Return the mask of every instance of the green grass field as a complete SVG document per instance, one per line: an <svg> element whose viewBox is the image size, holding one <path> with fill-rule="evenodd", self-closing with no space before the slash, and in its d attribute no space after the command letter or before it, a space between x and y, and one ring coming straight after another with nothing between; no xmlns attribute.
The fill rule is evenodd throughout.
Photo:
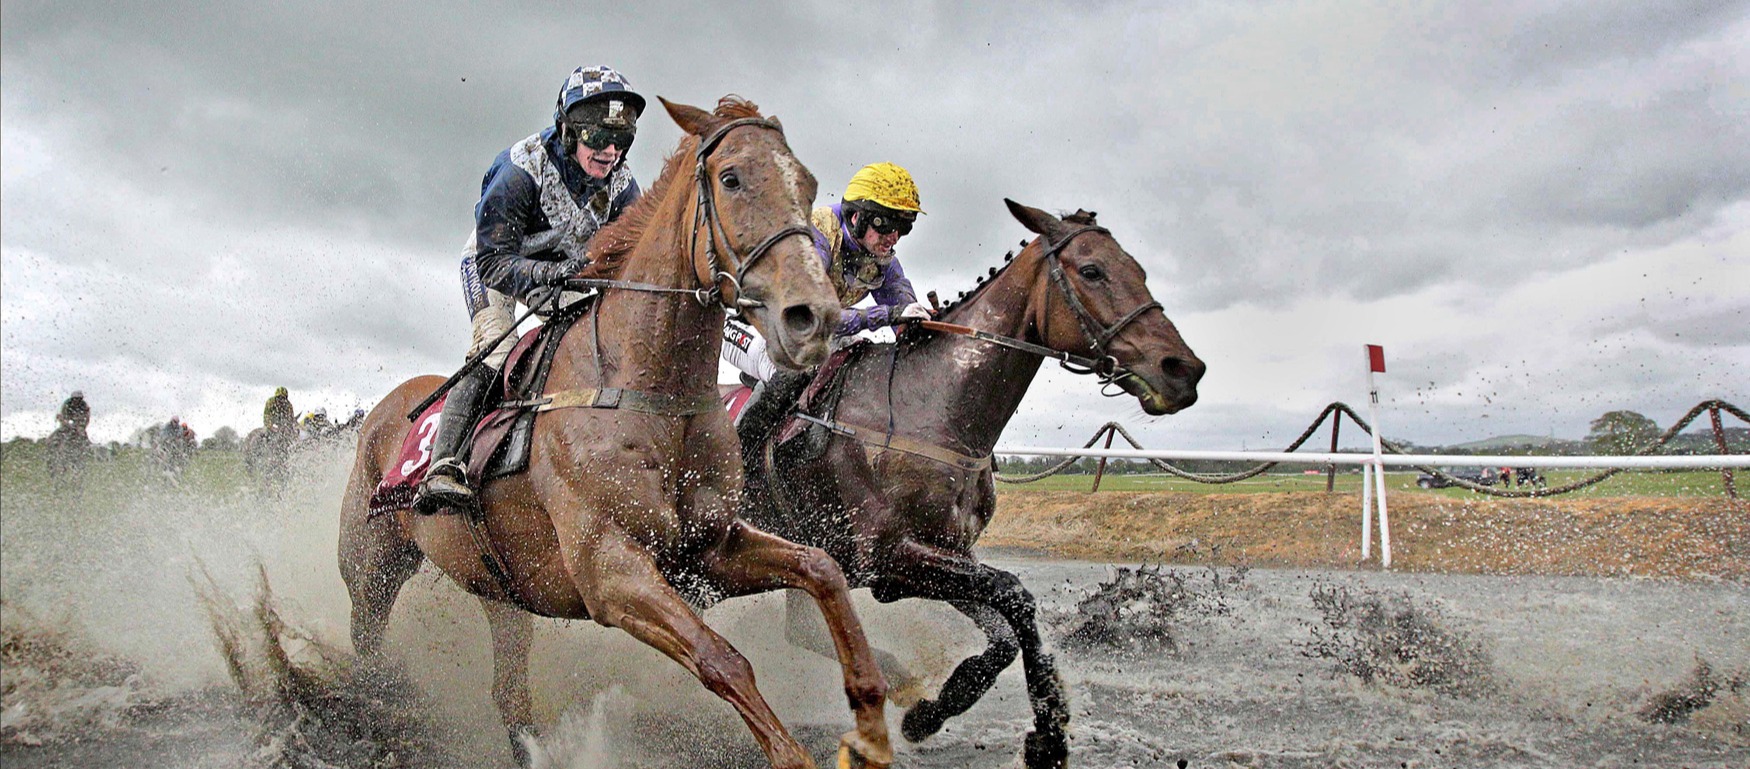
<svg viewBox="0 0 1750 769"><path fill-rule="evenodd" d="M1221 494L1302 491L1325 491L1326 475L1282 475L1266 474L1231 484L1204 484L1163 474L1137 475L1107 475L1101 480L1100 491L1163 491ZM1653 496L1657 497L1724 496L1722 475L1717 471L1626 471L1592 486L1563 495L1567 497ZM1029 484L998 484L999 493L1040 491L1088 490L1093 482L1093 475L1057 475ZM1407 493L1456 497L1475 496L1474 492L1459 488L1424 490L1416 487L1417 471L1386 473L1388 493ZM1547 472L1548 486L1556 487L1593 475L1599 471L1557 470ZM1336 478L1335 491L1360 493L1362 476L1359 472L1341 473ZM1735 476L1740 495L1750 494L1750 472L1739 471Z"/></svg>
<svg viewBox="0 0 1750 769"><path fill-rule="evenodd" d="M95 503L122 498L141 489L169 487L172 483L160 473L148 451L124 446L115 456L91 459L86 466L84 488L80 496L85 501ZM240 451L196 451L176 487L188 493L220 496L248 489L248 480ZM0 463L0 487L8 497L15 495L41 496L54 494L48 478L43 448L40 444L6 443Z"/></svg>
<svg viewBox="0 0 1750 769"><path fill-rule="evenodd" d="M1322 492L1326 487L1325 475L1267 474L1236 483L1217 485L1197 483L1162 474L1136 475L1107 474L1101 481L1101 491L1163 491L1220 494L1305 491ZM1628 471L1563 497L1653 496L1657 497L1724 496L1724 484L1718 471ZM91 461L87 469L85 496L90 502L126 494L132 489L167 484L152 464L148 451L124 447L115 458ZM247 488L247 482L240 451L197 451L179 486L189 493L226 494ZM0 472L6 494L41 494L50 492L40 444L7 443ZM997 484L999 492L1087 490L1093 483L1093 475L1056 475L1031 484ZM1416 471L1387 472L1388 493L1409 493L1458 497L1473 496L1473 492L1458 488L1423 490L1415 487ZM1558 470L1547 473L1549 487L1560 486L1594 474L1598 471ZM1336 492L1360 493L1361 473L1344 472L1337 475ZM1739 471L1736 478L1740 495L1750 495L1750 472Z"/></svg>

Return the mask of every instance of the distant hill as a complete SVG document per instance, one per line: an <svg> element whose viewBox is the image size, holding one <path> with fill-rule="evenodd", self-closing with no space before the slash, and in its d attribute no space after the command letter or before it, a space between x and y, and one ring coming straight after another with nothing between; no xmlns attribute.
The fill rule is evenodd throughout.
<svg viewBox="0 0 1750 769"><path fill-rule="evenodd" d="M1584 441L1542 436L1517 434L1491 437L1481 440L1445 446L1426 447L1434 452L1447 451L1478 454L1494 452L1523 453L1527 450L1537 454L1570 455L1591 453L1591 449ZM1664 453L1677 454L1711 454L1719 452L1710 427L1703 422L1701 427L1694 427L1674 437L1666 446ZM1728 453L1744 453L1750 450L1750 428L1729 426L1723 428Z"/></svg>
<svg viewBox="0 0 1750 769"><path fill-rule="evenodd" d="M1446 448L1468 450L1498 449L1531 446L1532 447L1543 447L1572 442L1564 439L1542 436L1517 434L1513 435L1497 436L1481 440L1447 446Z"/></svg>

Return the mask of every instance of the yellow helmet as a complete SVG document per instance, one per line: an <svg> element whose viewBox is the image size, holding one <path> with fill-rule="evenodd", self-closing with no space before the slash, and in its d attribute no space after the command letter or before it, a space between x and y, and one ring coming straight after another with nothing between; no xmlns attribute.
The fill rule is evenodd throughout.
<svg viewBox="0 0 1750 769"><path fill-rule="evenodd" d="M275 389L274 397L288 397L288 392L287 388L283 387L279 387Z"/></svg>
<svg viewBox="0 0 1750 769"><path fill-rule="evenodd" d="M849 181L843 198L845 202L866 200L896 211L924 213L920 206L918 189L910 174L902 167L887 161L865 165Z"/></svg>

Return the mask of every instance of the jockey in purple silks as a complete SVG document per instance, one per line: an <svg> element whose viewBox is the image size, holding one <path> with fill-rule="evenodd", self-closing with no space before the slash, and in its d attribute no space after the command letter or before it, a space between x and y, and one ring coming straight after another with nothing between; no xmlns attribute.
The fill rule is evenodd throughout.
<svg viewBox="0 0 1750 769"><path fill-rule="evenodd" d="M908 320L932 317L929 309L921 303L895 255L896 242L910 232L921 210L916 183L903 167L883 162L865 166L850 180L841 203L813 209L814 243L843 309L834 337L841 340ZM810 372L786 372L775 368L765 348L765 341L752 329L734 322L725 326L723 357L759 384L737 420L745 460L763 444L812 378ZM855 307L867 297L874 300L873 306Z"/></svg>

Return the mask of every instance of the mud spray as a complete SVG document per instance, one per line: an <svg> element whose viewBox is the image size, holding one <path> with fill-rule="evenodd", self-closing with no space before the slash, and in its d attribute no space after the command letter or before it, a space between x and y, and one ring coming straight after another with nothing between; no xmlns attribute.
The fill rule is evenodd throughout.
<svg viewBox="0 0 1750 769"><path fill-rule="evenodd" d="M107 750L139 766L124 724L148 720L161 741L186 743L165 755L163 766L343 766L391 767L510 766L509 744L490 699L491 667L489 633L477 602L428 565L404 587L391 624L388 645L406 680L359 683L352 674L348 622L349 602L336 566L337 510L352 458L350 449L304 454L284 495L264 499L242 485L148 482L90 486L76 501L22 487L9 476L5 499L3 576L8 649L7 671L6 745L35 748L8 751L8 765L104 765ZM537 716L544 735L533 754L544 768L595 769L624 766L764 766L763 758L738 716L677 665L618 631L583 622L537 621L530 671ZM747 655L773 708L824 764L851 723L835 662L791 649L783 639L781 595L731 601L706 613L707 621ZM972 626L950 611L898 610L858 599L872 637L927 679L939 682L959 655L974 651Z"/></svg>

